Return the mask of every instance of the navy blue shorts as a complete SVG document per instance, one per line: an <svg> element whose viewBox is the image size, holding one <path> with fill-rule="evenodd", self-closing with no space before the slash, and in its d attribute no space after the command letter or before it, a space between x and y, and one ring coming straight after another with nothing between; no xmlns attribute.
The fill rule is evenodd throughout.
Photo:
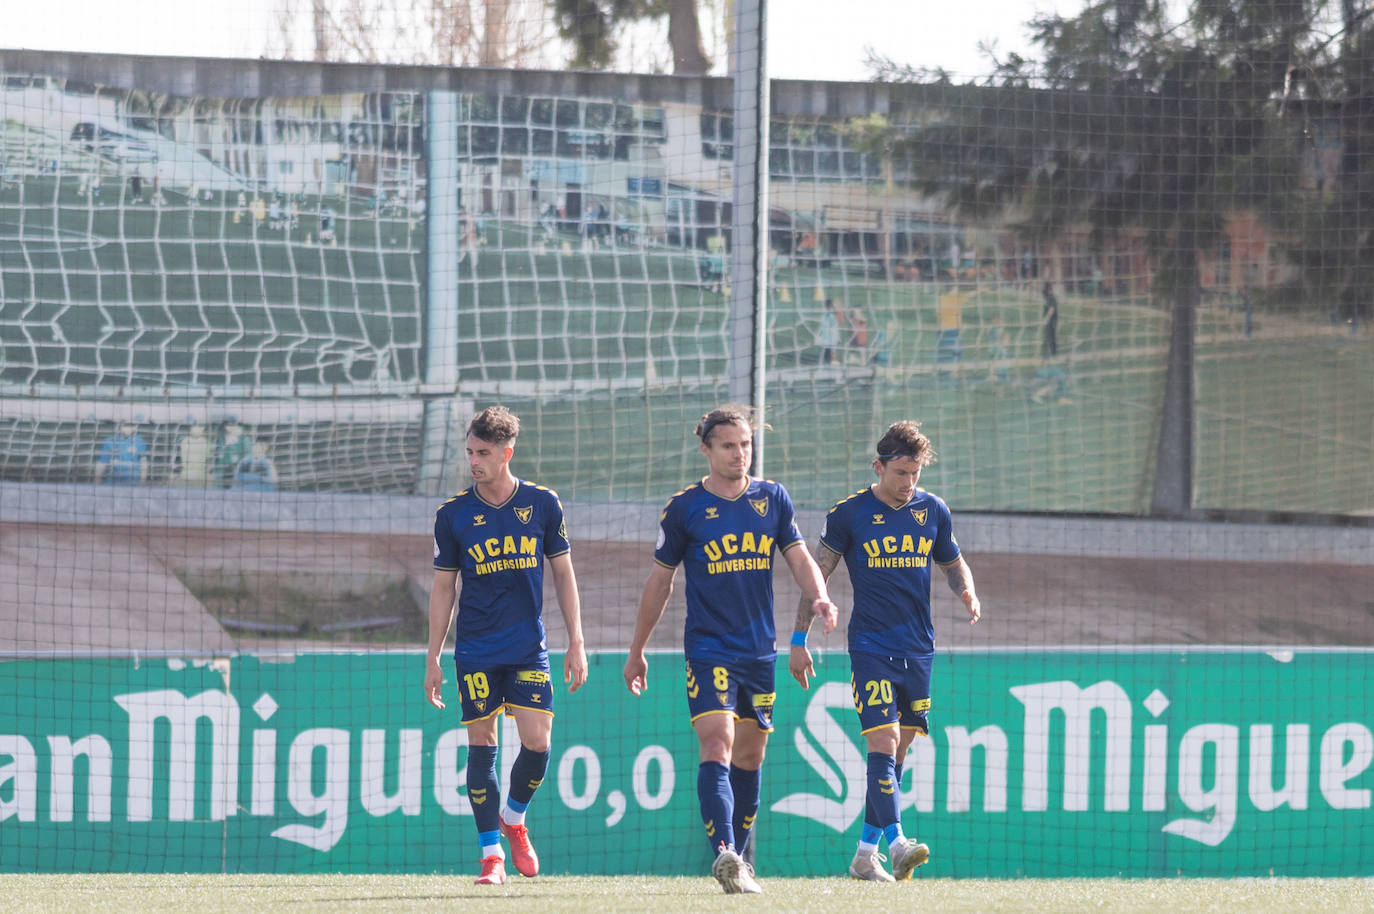
<svg viewBox="0 0 1374 914"><path fill-rule="evenodd" d="M692 722L711 713L732 713L736 720L753 720L763 732L772 732L772 714L776 696L775 679L776 655L771 659L724 663L689 659L686 665L688 702Z"/></svg>
<svg viewBox="0 0 1374 914"><path fill-rule="evenodd" d="M851 652L851 682L854 702L864 733L897 723L904 729L914 729L923 735L929 736L928 713L930 706L930 678L933 656L897 658Z"/></svg>
<svg viewBox="0 0 1374 914"><path fill-rule="evenodd" d="M457 681L464 725L492 716L506 708L526 708L553 714L553 689L548 660L541 663L520 665L479 665L456 662Z"/></svg>

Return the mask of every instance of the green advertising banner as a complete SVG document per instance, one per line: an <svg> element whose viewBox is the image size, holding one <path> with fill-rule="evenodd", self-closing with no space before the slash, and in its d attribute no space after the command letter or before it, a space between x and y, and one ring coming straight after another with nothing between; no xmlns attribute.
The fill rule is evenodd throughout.
<svg viewBox="0 0 1374 914"><path fill-rule="evenodd" d="M1368 692L1374 655L1366 651L1163 650L940 653L934 667L930 739L918 739L905 765L903 822L906 832L932 845L928 876L1374 876L1374 717ZM0 663L0 871L475 872L476 834L464 789L467 742L452 699L444 712L423 701L421 654L316 654L208 659L18 659ZM623 655L595 654L587 687L572 696L560 688L550 768L527 819L548 873L706 874L710 857L696 802L697 747L686 715L681 655L652 654L651 690L635 699L620 679ZM843 873L862 823L866 765L843 654L825 654L808 692L791 682L782 660L757 833L758 871L771 877ZM504 780L517 744L513 724L505 722L500 762Z"/></svg>

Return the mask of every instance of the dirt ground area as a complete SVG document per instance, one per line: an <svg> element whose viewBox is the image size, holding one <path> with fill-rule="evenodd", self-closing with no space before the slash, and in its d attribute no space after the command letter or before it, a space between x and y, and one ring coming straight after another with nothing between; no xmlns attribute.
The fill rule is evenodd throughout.
<svg viewBox="0 0 1374 914"><path fill-rule="evenodd" d="M432 546L428 537L0 524L0 651L134 650L248 651L264 647L318 649L322 643L226 632L183 582L210 573L238 578L251 596L253 578L270 576L276 585L261 592L276 593L295 577L305 591L327 600L385 579L402 585L421 619L432 575ZM979 626L969 626L960 606L938 575L934 586L937 644L966 649L1166 645L1374 646L1374 566L1042 556L968 552L985 615ZM632 634L639 594L651 563L651 544L581 540L573 547L587 641L591 650L623 652ZM681 576L650 648L679 649L685 606ZM832 594L842 609L840 630L825 638L813 632L813 646L841 651L851 591L842 564L831 581ZM790 632L800 593L780 562L775 585L779 631ZM551 649L562 649L567 637L546 575L546 621ZM340 640L364 650L367 642L352 634Z"/></svg>

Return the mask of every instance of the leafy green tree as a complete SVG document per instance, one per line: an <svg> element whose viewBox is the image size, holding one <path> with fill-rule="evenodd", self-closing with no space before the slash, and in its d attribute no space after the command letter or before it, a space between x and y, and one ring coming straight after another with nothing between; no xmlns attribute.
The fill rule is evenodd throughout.
<svg viewBox="0 0 1374 914"><path fill-rule="evenodd" d="M1076 17L1040 16L1030 23L1038 60L1015 56L996 64L993 75L980 84L954 85L946 76L875 60L878 79L912 83L925 122L881 136L893 156L906 160L918 186L967 220L1003 220L1016 213L1016 227L1030 238L1052 238L1070 226L1087 226L1096 245L1127 231L1142 239L1154 267L1153 294L1172 316L1165 399L1152 508L1157 514L1180 515L1189 511L1192 485L1193 347L1202 253L1219 245L1228 214L1250 208L1267 214L1290 209L1298 189L1298 162L1283 105L1308 73L1319 0L1194 0L1186 20L1173 22L1163 0L1108 0L1089 4Z"/></svg>

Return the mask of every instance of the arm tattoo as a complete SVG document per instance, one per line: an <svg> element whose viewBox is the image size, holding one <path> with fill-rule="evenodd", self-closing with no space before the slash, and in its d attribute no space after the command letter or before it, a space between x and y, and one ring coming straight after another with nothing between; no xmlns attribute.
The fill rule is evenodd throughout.
<svg viewBox="0 0 1374 914"><path fill-rule="evenodd" d="M961 596L964 591L974 592L974 587L971 570L961 556L954 564L946 568L947 581L951 589L957 596Z"/></svg>
<svg viewBox="0 0 1374 914"><path fill-rule="evenodd" d="M823 546L818 542L815 547L813 555L821 573L822 580L827 580L837 566L840 556ZM806 631L815 615L813 601L803 595L799 602L797 614L794 626L794 631Z"/></svg>

